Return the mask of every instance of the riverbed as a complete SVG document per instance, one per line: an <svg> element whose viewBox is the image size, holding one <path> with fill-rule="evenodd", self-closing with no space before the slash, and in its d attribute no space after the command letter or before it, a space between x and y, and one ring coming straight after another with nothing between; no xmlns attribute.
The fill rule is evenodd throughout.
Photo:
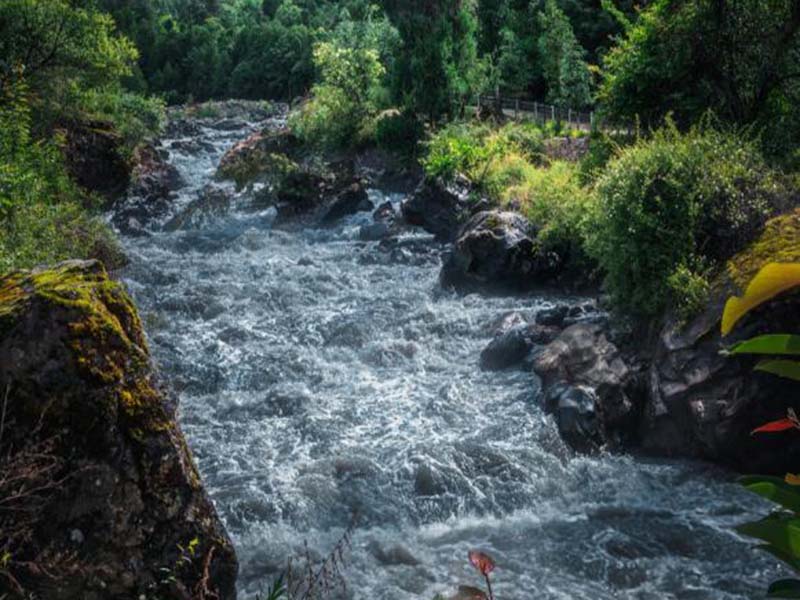
<svg viewBox="0 0 800 600"><path fill-rule="evenodd" d="M304 541L313 557L325 557L355 517L351 548L345 553L347 598L377 600L431 600L438 592L446 595L458 585L481 583L465 558L472 547L488 552L496 559L495 588L497 600L738 599L761 597L767 581L781 574L775 560L757 553L731 528L765 511L767 506L738 487L731 474L700 463L661 461L614 455L580 456L568 449L539 405L539 381L525 369L487 373L477 363L498 322L512 311L530 317L556 303L582 299L534 295L497 297L452 294L439 289L438 274L445 247L421 231L408 230L389 243L359 241L359 226L371 222L370 212L350 216L329 227L274 228L275 210L253 208L250 195L213 179L223 151L264 123L248 123L233 129L202 120L191 136L161 142L186 183L173 203L176 215L211 188L232 198L228 209L194 213L178 226L152 226L146 234L121 236L132 263L122 275L141 310L156 362L180 398L180 420L209 492L232 537L241 562L240 597L250 599L285 567L288 556L304 553ZM372 189L372 202L399 205L404 196Z"/></svg>

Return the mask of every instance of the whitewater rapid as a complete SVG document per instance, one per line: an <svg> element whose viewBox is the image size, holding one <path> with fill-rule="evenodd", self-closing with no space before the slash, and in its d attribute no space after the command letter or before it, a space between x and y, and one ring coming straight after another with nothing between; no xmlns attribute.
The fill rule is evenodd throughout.
<svg viewBox="0 0 800 600"><path fill-rule="evenodd" d="M562 443L551 420L540 410L537 378L523 369L489 374L478 369L478 357L500 319L514 311L528 316L570 298L458 296L439 290L437 276L444 247L421 232L408 232L392 243L359 242L358 227L372 220L368 212L348 218L329 228L273 229L274 211L253 209L247 192L236 194L229 184L214 181L215 168L223 152L257 125L220 129L207 120L188 138L163 140L186 184L173 203L177 214L209 188L233 197L229 211L198 212L181 227L155 227L145 236L122 236L132 262L122 275L140 307L156 361L181 399L181 423L209 491L234 541L241 563L240 598L250 598L266 586L307 541L313 556L325 556L357 512L358 519L347 560L347 598L370 600L428 600L459 585L481 583L465 559L469 549L480 548L496 558L495 588L497 600L730 599L762 597L765 583L781 574L774 559L758 554L731 530L734 525L765 511L766 506L734 484L732 476L703 464L635 459L627 456L577 456ZM400 203L403 197L371 189L372 201Z"/></svg>

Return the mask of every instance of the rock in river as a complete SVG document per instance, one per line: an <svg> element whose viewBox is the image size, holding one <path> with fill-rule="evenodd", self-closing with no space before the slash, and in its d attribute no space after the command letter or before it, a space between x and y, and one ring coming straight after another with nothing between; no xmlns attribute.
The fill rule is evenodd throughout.
<svg viewBox="0 0 800 600"><path fill-rule="evenodd" d="M542 250L536 240L537 228L524 217L516 212L492 211L482 211L473 216L464 226L443 266L440 279L443 287L452 287L462 291L492 287L523 289L547 282L557 273L561 261L557 255Z"/></svg>
<svg viewBox="0 0 800 600"><path fill-rule="evenodd" d="M29 493L26 502L5 504L0 526L15 526L19 532L11 540L9 569L21 586L32 594L53 600L79 598L90 600L149 597L196 598L203 591L225 600L234 600L237 562L233 547L206 492L175 417L176 404L155 375L137 312L122 286L110 280L99 261L71 261L49 270L15 271L0 278L0 383L5 409L2 451L46 469L31 481L29 471L22 472L15 490ZM36 512L26 514L27 502L35 503Z"/></svg>

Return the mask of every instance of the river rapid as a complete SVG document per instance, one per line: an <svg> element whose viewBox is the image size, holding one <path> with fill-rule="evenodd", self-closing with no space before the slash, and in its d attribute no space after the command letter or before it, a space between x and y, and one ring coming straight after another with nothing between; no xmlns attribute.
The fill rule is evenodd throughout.
<svg viewBox="0 0 800 600"><path fill-rule="evenodd" d="M213 179L222 153L258 125L200 121L191 135L162 141L186 183L174 201L174 213L185 211L207 187L234 198L228 210L195 211L178 226L153 226L147 235L121 236L132 263L122 275L140 308L157 364L180 396L180 420L206 484L234 542L241 562L240 598L253 598L307 542L311 556L325 556L357 513L357 523L346 558L346 597L361 600L429 600L460 585L481 583L465 558L469 549L480 548L496 558L495 589L497 600L736 599L762 597L766 581L781 575L775 560L756 553L731 527L766 510L766 505L737 487L731 475L704 464L647 460L624 456L579 456L568 450L539 406L537 377L524 370L482 373L477 361L497 322L512 311L530 316L564 298L459 296L441 291L437 282L443 247L421 231L410 231L391 244L358 241L358 227L372 220L369 212L349 217L328 228L273 229L274 211L250 209L249 196ZM404 198L374 189L370 193L375 205Z"/></svg>

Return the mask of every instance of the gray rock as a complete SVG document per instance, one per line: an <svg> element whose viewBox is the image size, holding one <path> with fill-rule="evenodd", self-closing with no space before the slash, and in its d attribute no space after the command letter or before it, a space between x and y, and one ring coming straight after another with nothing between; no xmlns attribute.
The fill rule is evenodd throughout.
<svg viewBox="0 0 800 600"><path fill-rule="evenodd" d="M447 184L439 180L434 180L426 178L419 185L411 197L402 204L401 208L402 214L407 223L421 227L443 241L450 241L455 238L463 222L467 219L469 202L468 198L471 185L466 179L460 179L453 183Z"/></svg>
<svg viewBox="0 0 800 600"><path fill-rule="evenodd" d="M357 182L351 185L339 193L325 212L321 219L322 223L329 224L349 215L364 211L371 211L374 207L373 203L370 201L366 190L361 183Z"/></svg>
<svg viewBox="0 0 800 600"><path fill-rule="evenodd" d="M440 281L443 287L450 287L463 291L493 287L523 289L547 282L557 273L561 261L555 254L541 251L536 242L536 228L522 216L514 212L486 211L474 215L464 226L452 250L446 259L441 272Z"/></svg>
<svg viewBox="0 0 800 600"><path fill-rule="evenodd" d="M593 413L596 417L587 439L615 445L627 442L632 434L642 402L640 397L634 370L630 368L615 345L608 339L603 327L597 324L581 323L567 328L537 355L532 368L542 379L546 395L556 393L560 399L564 392L552 392L551 387L560 390L564 387L581 389L580 414L587 415L589 411L584 407L590 395L594 404ZM575 442L576 437L572 435L569 441L581 450L585 444ZM570 392L565 398L577 403L575 392ZM588 421L584 419L583 430L588 431ZM570 432L576 429L571 425Z"/></svg>

